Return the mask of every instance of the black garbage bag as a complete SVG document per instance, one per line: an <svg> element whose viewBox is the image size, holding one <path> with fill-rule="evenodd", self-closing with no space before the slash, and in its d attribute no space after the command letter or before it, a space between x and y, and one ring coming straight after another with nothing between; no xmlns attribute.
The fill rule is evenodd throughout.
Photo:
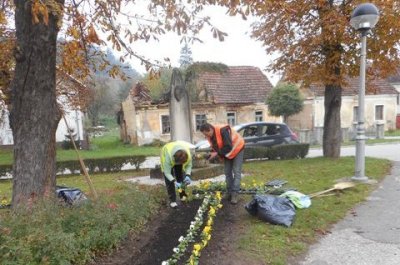
<svg viewBox="0 0 400 265"><path fill-rule="evenodd" d="M288 227L290 227L294 220L296 212L295 207L292 202L288 199L284 197L280 197L271 195L255 195L252 200L244 207L251 215L256 216L262 220L268 222L272 224L281 225Z"/></svg>
<svg viewBox="0 0 400 265"><path fill-rule="evenodd" d="M67 204L70 205L78 205L87 200L87 198L85 195L80 189L76 188L65 187L61 186L57 186L56 189L56 193L57 197Z"/></svg>

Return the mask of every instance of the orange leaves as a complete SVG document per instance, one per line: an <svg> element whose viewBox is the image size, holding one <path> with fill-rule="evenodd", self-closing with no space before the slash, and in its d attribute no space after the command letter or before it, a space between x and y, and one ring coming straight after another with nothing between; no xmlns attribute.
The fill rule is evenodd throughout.
<svg viewBox="0 0 400 265"><path fill-rule="evenodd" d="M85 52L81 44L75 40L71 40L73 41L66 42L62 45L62 49L61 58L62 62L61 66L62 70L66 73L70 75L76 76L78 79L82 80L88 75L90 71L87 64L86 59Z"/></svg>
<svg viewBox="0 0 400 265"><path fill-rule="evenodd" d="M107 41L110 41L112 44L113 49L116 49L117 51L121 51L121 46L118 39L117 38L114 34L112 34L107 37Z"/></svg>
<svg viewBox="0 0 400 265"><path fill-rule="evenodd" d="M32 22L33 24L37 24L40 23L40 19L42 19L43 23L46 25L48 25L49 17L49 12L47 6L39 0L33 0L32 3L31 9L32 15Z"/></svg>
<svg viewBox="0 0 400 265"><path fill-rule="evenodd" d="M178 34L179 35L180 35L185 32L187 31L187 24L182 20L178 19L172 28L174 31L175 29Z"/></svg>
<svg viewBox="0 0 400 265"><path fill-rule="evenodd" d="M89 24L91 25L89 26L88 31L87 40L92 43L100 44L101 42L93 26L93 24Z"/></svg>
<svg viewBox="0 0 400 265"><path fill-rule="evenodd" d="M70 27L67 32L67 33L75 39L80 39L80 34L77 29L78 28L72 27Z"/></svg>
<svg viewBox="0 0 400 265"><path fill-rule="evenodd" d="M114 64L108 72L109 76L113 78L117 78L117 77L121 76L121 72L119 71L121 71L120 67L119 67L115 65Z"/></svg>
<svg viewBox="0 0 400 265"><path fill-rule="evenodd" d="M10 95L10 91L9 86L14 73L13 69L15 68L15 62L13 54L13 51L15 47L15 37L12 31L7 28L7 19L4 12L0 10L0 72L0 102L4 100L6 104L9 104Z"/></svg>
<svg viewBox="0 0 400 265"><path fill-rule="evenodd" d="M263 43L267 52L277 52L281 55L273 63L272 68L277 71L285 71L285 77L293 81L300 80L307 82L320 82L341 84L344 76L358 74L359 46L359 34L349 26L349 21L352 11L361 1L327 1L323 0L307 1L265 1L255 4L254 0L247 0L246 4L257 10L256 14L258 21L253 27L252 36ZM383 75L389 71L397 68L400 64L400 52L396 47L400 42L400 22L398 18L400 14L400 6L397 1L389 0L378 0L374 2L380 9L381 17L368 40L368 56L373 62L374 72Z"/></svg>
<svg viewBox="0 0 400 265"><path fill-rule="evenodd" d="M5 14L1 9L0 12L0 26L2 24L6 24L7 22Z"/></svg>

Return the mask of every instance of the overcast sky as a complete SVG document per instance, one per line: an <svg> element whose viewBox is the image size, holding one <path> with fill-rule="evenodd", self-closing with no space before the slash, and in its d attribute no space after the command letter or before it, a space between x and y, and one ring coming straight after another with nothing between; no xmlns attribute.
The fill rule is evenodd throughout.
<svg viewBox="0 0 400 265"><path fill-rule="evenodd" d="M260 42L250 38L250 26L251 21L245 21L239 17L233 17L224 14L223 10L217 7L207 10L207 15L209 15L213 24L222 31L226 32L228 35L223 42L213 38L210 30L206 29L202 31L200 38L204 43L196 43L190 46L192 53L193 62L203 61L221 63L231 66L255 66L260 68L267 76L274 86L280 77L264 71L269 62L273 59L267 55ZM180 42L180 37L173 33L168 33L167 35L160 37L160 42L153 41L148 43L140 42L135 42L132 48L137 52L151 59L158 60L168 57L171 61L172 66L179 66L180 51L183 45ZM132 60L132 65L139 73L144 73L146 69L137 62Z"/></svg>

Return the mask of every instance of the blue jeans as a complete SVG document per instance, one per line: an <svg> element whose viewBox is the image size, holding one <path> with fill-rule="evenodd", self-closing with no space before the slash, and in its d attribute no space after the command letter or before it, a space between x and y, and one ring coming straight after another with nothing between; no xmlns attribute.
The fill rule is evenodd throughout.
<svg viewBox="0 0 400 265"><path fill-rule="evenodd" d="M229 193L236 193L240 191L242 166L243 162L244 150L243 150L238 153L236 157L232 159L229 159L225 158L224 161L224 172L226 177L225 182L226 180L226 186L228 194Z"/></svg>

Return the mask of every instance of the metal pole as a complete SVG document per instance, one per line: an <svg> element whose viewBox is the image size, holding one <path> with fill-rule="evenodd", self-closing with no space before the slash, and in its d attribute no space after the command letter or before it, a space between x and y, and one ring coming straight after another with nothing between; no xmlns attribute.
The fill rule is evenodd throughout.
<svg viewBox="0 0 400 265"><path fill-rule="evenodd" d="M360 73L360 85L359 89L358 110L357 137L356 135L356 147L355 176L352 177L352 180L359 181L368 181L368 177L365 176L365 128L364 123L365 95L365 85L366 63L366 54L367 36L368 30L362 30L361 33L361 40Z"/></svg>

